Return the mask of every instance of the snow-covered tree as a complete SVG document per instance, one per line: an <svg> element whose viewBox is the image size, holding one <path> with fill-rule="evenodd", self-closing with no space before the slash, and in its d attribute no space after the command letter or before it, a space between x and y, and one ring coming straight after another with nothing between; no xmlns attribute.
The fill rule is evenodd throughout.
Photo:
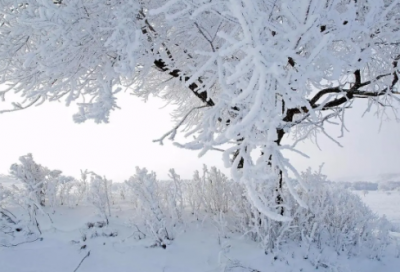
<svg viewBox="0 0 400 272"><path fill-rule="evenodd" d="M57 196L59 199L60 205L64 205L64 204L72 206L76 206L81 201L83 197L83 193L86 192L87 183L83 182L79 182L74 179L73 177L69 176L60 176L57 181L58 186L58 196ZM71 195L74 188L76 189L76 192L73 198Z"/></svg>
<svg viewBox="0 0 400 272"><path fill-rule="evenodd" d="M88 175L90 178L90 182L89 180L90 188L89 190L90 200L93 204L98 210L105 221L106 224L109 224L109 217L111 217L111 207L110 205L112 180L105 179L107 177L102 177L93 172L85 171L81 173L83 181L86 181Z"/></svg>
<svg viewBox="0 0 400 272"><path fill-rule="evenodd" d="M34 161L32 154L28 154L19 158L20 164L13 164L10 169L11 175L18 181L22 182L27 196L42 206L48 205L54 207L57 203L59 197L62 203L65 184L74 179L72 177L64 176L60 170L51 170L46 167L39 164Z"/></svg>
<svg viewBox="0 0 400 272"><path fill-rule="evenodd" d="M228 211L230 192L228 178L215 167L213 167L209 170L205 164L203 167L202 175L200 176L199 172L195 171L193 178L191 182L197 188L197 192L193 191L193 195L198 194L199 201L204 210L210 213L218 214L222 212L222 213L226 213Z"/></svg>
<svg viewBox="0 0 400 272"><path fill-rule="evenodd" d="M139 219L155 240L155 245L164 247L165 248L169 242L175 238L176 227L182 220L182 214L183 210L182 201L182 194L180 186L180 179L174 170L170 170L170 176L172 179L172 184L169 183L164 184L164 186L158 181L154 172L150 172L145 168L136 167L136 173L125 182L129 189L132 196L132 201L136 203L136 208ZM167 188L170 184L172 187Z"/></svg>
<svg viewBox="0 0 400 272"><path fill-rule="evenodd" d="M41 165L36 163L33 159L32 154L28 154L19 158L21 164L13 164L10 169L10 173L18 180L22 182L28 194L32 195L35 201L42 206L46 205L45 204L45 192L46 184L48 176L51 176L52 171L45 167ZM59 172L55 173L55 175Z"/></svg>
<svg viewBox="0 0 400 272"><path fill-rule="evenodd" d="M130 87L135 95L146 98L152 93L178 105L174 115L178 125L158 140L161 144L166 137L173 140L179 128L183 127L188 130L187 134L196 136L192 141L176 144L181 147L200 151L200 155L223 146L225 165L231 168L234 179L244 183L249 201L263 214L275 220L287 221L292 219L284 210L285 202L282 192L286 187L301 206L307 206L296 193L295 184L288 177L290 173L297 177L296 182L306 189L307 185L282 153L283 149L299 152L295 147L299 140L316 137L320 132L335 141L324 129L325 124L334 120L340 124L341 135L345 130L345 116L355 99L367 100L367 111L374 110L380 114L398 107L398 69L400 34L400 5L398 0L298 0L255 1L233 0L167 0L130 1L74 0L57 2L38 0L0 0L0 55L1 83L10 86L0 93L4 100L8 92L17 91L24 100L1 112L19 110L48 101L64 99L67 105L77 102L80 110L73 118L78 123L92 118L97 122L107 122L110 111L118 108L116 97L122 87ZM291 145L283 143L285 134L294 135L295 143Z"/></svg>
<svg viewBox="0 0 400 272"><path fill-rule="evenodd" d="M46 195L51 205L54 205L58 186L57 182L62 172L58 170L51 170L35 162L31 153L19 158L20 164L13 164L10 168L10 174L17 180L23 184L23 188L19 188L13 184L13 186L16 195L19 195L18 204L28 211L29 219L29 223L36 227L40 234L42 233L37 218L38 211L48 216L49 219L52 223L52 220L48 214L43 210L42 206L45 206L46 202Z"/></svg>

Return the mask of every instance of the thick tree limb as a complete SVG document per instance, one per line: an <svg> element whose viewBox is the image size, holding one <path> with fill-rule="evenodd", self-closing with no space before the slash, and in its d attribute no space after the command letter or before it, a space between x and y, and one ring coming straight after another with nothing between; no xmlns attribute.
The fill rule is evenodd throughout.
<svg viewBox="0 0 400 272"><path fill-rule="evenodd" d="M182 71L178 69L170 70L167 65L162 59L159 59L154 61L154 65L162 72L166 72L171 76L178 79L182 80L182 76L185 83L187 81L191 78L189 76L185 76L182 72ZM192 82L188 87L193 93L196 96L203 102L209 106L213 106L215 105L214 101L210 98L209 99L208 95L206 91L200 92L198 92L199 87L196 83Z"/></svg>
<svg viewBox="0 0 400 272"><path fill-rule="evenodd" d="M168 73L171 76L185 82L189 81L190 77L186 75L179 69L170 69L167 64L163 59L157 59L153 61L155 66L158 70ZM214 106L215 104L213 100L209 98L206 91L199 92L199 85L194 82L187 87L192 91L194 95L198 97L201 101L209 106ZM143 11L139 11L139 19L143 20L146 26L142 28L142 33L148 36L148 40L152 40L150 33L156 36L157 32L154 28L148 21ZM166 51L169 58L173 59L172 53L164 43L163 46ZM200 78L196 80L201 83L201 79Z"/></svg>

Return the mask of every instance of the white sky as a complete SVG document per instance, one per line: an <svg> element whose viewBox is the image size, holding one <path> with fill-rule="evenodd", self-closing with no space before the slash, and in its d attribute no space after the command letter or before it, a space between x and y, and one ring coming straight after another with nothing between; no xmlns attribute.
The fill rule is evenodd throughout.
<svg viewBox="0 0 400 272"><path fill-rule="evenodd" d="M163 147L158 143L153 143L152 139L157 139L173 127L169 113L172 107L160 109L165 105L160 99L153 99L146 103L136 97L125 94L121 94L118 102L122 110L112 111L109 124L95 124L92 120L82 124L73 123L72 116L77 110L75 106L67 107L62 103L54 102L44 104L38 107L32 107L22 111L0 114L1 141L0 154L0 173L7 174L12 163L17 163L19 157L31 152L36 162L52 169L62 170L65 174L80 177L80 169L87 169L117 181L123 181L135 173L135 166L143 167L156 172L159 178L167 178L168 170L173 167L182 178L191 178L195 169L201 170L204 163L222 168L221 152L214 151L199 159L196 152L181 149L173 146L171 141L165 140ZM0 108L4 109L6 103L0 103Z"/></svg>
<svg viewBox="0 0 400 272"><path fill-rule="evenodd" d="M196 151L184 150L174 147L170 141L166 141L164 147L151 141L159 137L173 127L169 114L171 108L160 109L165 104L155 98L146 103L135 97L124 94L118 99L122 109L112 112L109 124L95 124L91 121L81 124L75 124L72 120L72 116L76 111L75 107L66 107L61 103L54 102L22 111L4 114L0 114L0 173L7 174L11 164L17 162L19 157L31 152L37 162L52 169L59 169L68 175L79 177L79 169L87 169L117 181L123 181L135 173L135 165L156 171L159 178L163 179L167 178L168 169L173 168L184 178L191 178L195 169L201 170L203 163L216 166L225 172L230 173L223 166L220 152L214 151L199 159ZM356 103L356 108L348 111L347 126L350 130L341 141L343 149L321 135L319 142L322 152L313 144L303 144L298 147L312 158L307 160L297 155L290 155L290 161L301 170L309 166L316 168L325 161L324 172L331 179L350 176L368 176L386 173L399 172L400 146L400 124L393 121L384 122L380 132L379 127L380 121L371 114L361 118L363 108ZM341 131L329 129L336 138ZM6 103L0 103L0 108L4 109Z"/></svg>

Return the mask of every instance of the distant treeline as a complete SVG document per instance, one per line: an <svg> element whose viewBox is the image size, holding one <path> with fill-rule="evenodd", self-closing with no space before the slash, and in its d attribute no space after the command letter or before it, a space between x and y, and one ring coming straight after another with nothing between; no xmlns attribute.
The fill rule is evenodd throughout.
<svg viewBox="0 0 400 272"><path fill-rule="evenodd" d="M346 189L355 190L362 190L373 191L378 190L383 191L400 190L400 181L391 181L375 183L373 182L358 181L354 182L339 182L338 184Z"/></svg>

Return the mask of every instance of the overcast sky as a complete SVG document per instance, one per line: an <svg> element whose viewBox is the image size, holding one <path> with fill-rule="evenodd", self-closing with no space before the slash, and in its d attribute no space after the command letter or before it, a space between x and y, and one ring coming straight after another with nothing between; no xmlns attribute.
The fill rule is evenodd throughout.
<svg viewBox="0 0 400 272"><path fill-rule="evenodd" d="M168 169L173 168L184 178L191 178L194 170L202 168L202 164L214 165L229 173L223 166L220 152L214 151L199 159L196 151L183 150L173 146L170 141L166 141L164 146L151 142L172 128L173 124L170 120L170 107L162 108L164 102L152 98L147 104L135 97L124 94L118 99L122 109L112 112L109 124L95 124L91 121L81 124L75 124L72 120L72 116L76 111L76 107L66 107L61 103L55 102L13 113L0 114L1 141L0 154L0 173L7 174L11 164L17 162L20 155L32 153L37 162L52 169L60 169L66 174L78 177L81 169L89 169L116 181L123 181L133 174L136 166L146 167L157 172L158 178L167 178ZM365 177L378 174L399 172L400 146L400 124L393 121L384 122L379 132L380 120L370 114L361 118L364 106L356 104L354 109L348 111L346 123L350 131L341 139L342 149L322 135L319 140L321 151L314 145L309 143L299 145L300 150L310 155L312 159L305 159L297 155L289 155L290 161L301 170L311 166L317 169L320 164L325 163L323 171L330 179L338 179L342 177L358 176ZM340 135L340 130L328 128L334 138ZM4 109L6 103L2 102L0 108Z"/></svg>

